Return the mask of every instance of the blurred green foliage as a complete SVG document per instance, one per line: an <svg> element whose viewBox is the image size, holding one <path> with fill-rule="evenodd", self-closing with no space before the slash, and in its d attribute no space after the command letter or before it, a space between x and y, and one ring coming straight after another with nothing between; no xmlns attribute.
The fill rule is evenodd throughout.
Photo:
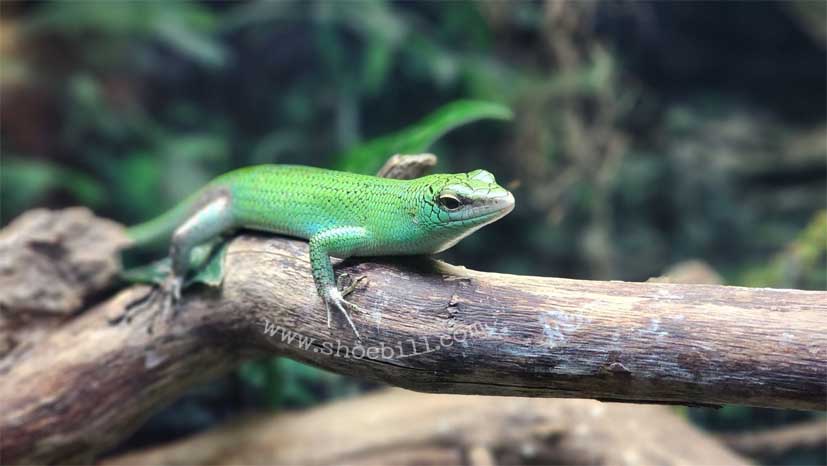
<svg viewBox="0 0 827 466"><path fill-rule="evenodd" d="M741 269L742 277L736 281L744 286L761 287L775 287L817 289L821 288L827 281L827 267L823 267L827 253L827 211L822 210L816 213L807 227L791 242L769 262L749 265Z"/></svg>
<svg viewBox="0 0 827 466"><path fill-rule="evenodd" d="M57 191L65 191L78 200L79 203L90 206L98 206L103 202L105 189L98 181L88 175L47 162L16 157L4 153L2 169L0 173L0 184L4 187L2 194L4 201L13 206L32 206L47 193Z"/></svg>
<svg viewBox="0 0 827 466"><path fill-rule="evenodd" d="M485 167L516 192L517 208L509 217L473 235L445 254L445 259L483 270L556 276L643 280L687 259L704 259L733 285L826 288L827 230L824 208L827 174L824 18L818 8L767 2L699 4L691 2L521 2L255 1L227 3L142 1L120 2L3 2L0 48L0 221L3 225L28 207L82 204L129 225L162 212L220 172L255 163L299 163L372 173L391 153L431 151L439 155L441 171L461 171ZM291 362L270 359L246 364L236 376L255 394L241 406L297 407L364 389L360 384ZM689 410L709 426L757 424L750 409L729 408L716 412ZM510 118L512 123L485 121L452 130L473 120Z"/></svg>
<svg viewBox="0 0 827 466"><path fill-rule="evenodd" d="M318 403L320 399L329 399L356 395L364 390L364 385L356 381L339 375L324 371L284 358L275 358L264 361L243 363L238 372L242 378L258 390L265 403L272 408L279 408L287 406L298 408L311 406Z"/></svg>
<svg viewBox="0 0 827 466"><path fill-rule="evenodd" d="M421 121L398 132L378 138L350 149L338 158L341 170L369 174L376 173L389 156L395 154L421 154L434 144L436 140L451 130L470 122L486 118L501 119L512 119L512 114L508 107L491 102L477 101L456 101L441 108Z"/></svg>

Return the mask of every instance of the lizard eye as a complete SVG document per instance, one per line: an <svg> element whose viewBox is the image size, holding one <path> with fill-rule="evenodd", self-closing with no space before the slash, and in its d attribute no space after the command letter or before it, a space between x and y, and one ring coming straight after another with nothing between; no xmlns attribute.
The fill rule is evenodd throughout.
<svg viewBox="0 0 827 466"><path fill-rule="evenodd" d="M455 196L450 194L444 194L439 196L438 201L440 205L444 208L449 211L453 211L459 209L461 205L461 201Z"/></svg>

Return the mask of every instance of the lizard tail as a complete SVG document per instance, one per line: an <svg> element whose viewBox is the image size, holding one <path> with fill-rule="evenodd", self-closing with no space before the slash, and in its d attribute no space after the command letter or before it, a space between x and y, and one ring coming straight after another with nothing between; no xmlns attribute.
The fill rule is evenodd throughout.
<svg viewBox="0 0 827 466"><path fill-rule="evenodd" d="M168 242L172 234L179 224L185 221L194 203L197 196L193 195L166 212L155 218L128 228L127 234L132 241L134 246L142 246L153 245L164 242Z"/></svg>

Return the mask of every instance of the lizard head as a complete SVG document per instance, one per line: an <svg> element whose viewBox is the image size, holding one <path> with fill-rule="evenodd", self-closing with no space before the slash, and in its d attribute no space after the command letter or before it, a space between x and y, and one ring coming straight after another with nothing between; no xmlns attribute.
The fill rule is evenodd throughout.
<svg viewBox="0 0 827 466"><path fill-rule="evenodd" d="M433 252L439 252L448 248L480 228L501 218L513 210L515 203L513 195L506 189L497 184L493 174L484 170L475 170L467 173L430 175L419 179L422 184L420 205L417 217L420 225L436 238L440 238L440 242Z"/></svg>

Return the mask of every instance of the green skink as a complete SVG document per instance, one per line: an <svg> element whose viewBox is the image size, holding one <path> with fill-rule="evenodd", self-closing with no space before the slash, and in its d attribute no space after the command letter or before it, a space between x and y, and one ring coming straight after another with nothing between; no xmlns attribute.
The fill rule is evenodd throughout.
<svg viewBox="0 0 827 466"><path fill-rule="evenodd" d="M359 335L347 310L362 310L345 299L337 287L330 257L434 254L449 248L471 233L509 213L514 208L514 198L510 192L497 184L492 173L482 170L458 174L436 174L410 180L398 180L296 165L262 165L243 168L221 175L173 209L158 218L131 228L129 232L136 245L171 236L170 249L172 270L162 289L173 304L178 303L192 248L223 233L240 227L308 239L312 273L318 293L326 306L329 327L331 308L341 311L357 336Z"/></svg>

